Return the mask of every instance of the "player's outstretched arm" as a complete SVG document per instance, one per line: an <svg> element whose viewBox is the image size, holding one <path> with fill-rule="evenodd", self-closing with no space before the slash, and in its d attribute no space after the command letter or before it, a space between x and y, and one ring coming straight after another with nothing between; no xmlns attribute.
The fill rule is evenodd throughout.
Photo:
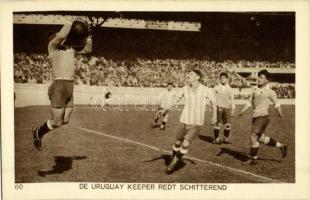
<svg viewBox="0 0 310 200"><path fill-rule="evenodd" d="M166 111L171 109L178 103L182 100L184 96L183 93L178 97L177 98L177 99L168 106L169 107L165 109L161 112L166 112Z"/></svg>
<svg viewBox="0 0 310 200"><path fill-rule="evenodd" d="M65 39L68 35L70 31L72 24L72 22L68 22L70 21L66 22L62 28L50 42L49 41L48 47L48 51L50 52L56 49L57 49L57 48Z"/></svg>
<svg viewBox="0 0 310 200"><path fill-rule="evenodd" d="M231 102L231 114L233 117L233 115L235 111L235 103L233 91L231 88L231 94L230 98Z"/></svg>
<svg viewBox="0 0 310 200"><path fill-rule="evenodd" d="M282 110L280 104L279 104L275 106L277 113L278 113L279 117L283 117Z"/></svg>
<svg viewBox="0 0 310 200"><path fill-rule="evenodd" d="M248 102L246 104L238 115L239 117L243 115L251 106Z"/></svg>
<svg viewBox="0 0 310 200"><path fill-rule="evenodd" d="M252 103L253 95L252 93L249 99L246 103L242 110L241 111L238 115L239 117L243 115L252 105L251 106Z"/></svg>
<svg viewBox="0 0 310 200"><path fill-rule="evenodd" d="M214 101L215 102L211 102L212 106L213 113L211 121L211 124L215 124L216 123L217 115L216 102Z"/></svg>
<svg viewBox="0 0 310 200"><path fill-rule="evenodd" d="M275 106L277 112L279 116L279 117L283 117L281 106L279 102L278 101L277 96L275 92L276 91L272 91L270 96L270 100L272 101Z"/></svg>
<svg viewBox="0 0 310 200"><path fill-rule="evenodd" d="M253 97L253 93L251 93L251 95L249 99L246 103L242 110L241 111L238 115L239 117L243 115L252 105Z"/></svg>
<svg viewBox="0 0 310 200"><path fill-rule="evenodd" d="M207 97L207 98L210 102L212 107L213 114L211 120L211 124L215 124L217 120L216 121L217 117L217 104L215 96L212 92L209 91Z"/></svg>

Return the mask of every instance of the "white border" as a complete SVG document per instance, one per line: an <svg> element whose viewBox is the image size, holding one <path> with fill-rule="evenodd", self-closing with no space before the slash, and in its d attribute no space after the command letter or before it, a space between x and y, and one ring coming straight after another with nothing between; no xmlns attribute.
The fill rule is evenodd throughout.
<svg viewBox="0 0 310 200"><path fill-rule="evenodd" d="M310 31L309 24L310 20L309 15L309 1L213 1L111 1L102 2L96 1L25 1L1 2L0 44L1 77L1 109L2 138L3 190L5 199L117 199L219 199L310 199L310 194L309 190L310 186L310 158L309 154L310 150L309 117L310 111L309 104L310 100L309 95L309 71L310 67L309 58L310 53L309 46ZM27 11L50 10L95 10L102 11L106 10L113 11L152 11L156 10L167 11L296 11L296 81L297 85L296 98L296 184L228 184L228 190L224 192L196 191L177 191L173 192L165 191L147 192L149 191L132 191L128 192L118 191L102 191L78 190L78 183L56 183L24 184L24 188L21 192L14 189L14 138L13 130L14 126L13 121L14 117L13 102L13 61L12 54L13 50L12 37L12 11Z"/></svg>

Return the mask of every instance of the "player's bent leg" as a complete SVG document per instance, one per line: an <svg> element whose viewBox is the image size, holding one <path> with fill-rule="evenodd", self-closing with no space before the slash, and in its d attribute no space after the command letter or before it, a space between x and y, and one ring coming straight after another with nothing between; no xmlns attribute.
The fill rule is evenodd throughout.
<svg viewBox="0 0 310 200"><path fill-rule="evenodd" d="M190 142L185 139L182 143L180 147L179 146L178 151L175 152L175 156L173 158L171 162L168 166L166 172L168 174L172 174L175 169L179 161L180 160L181 160L184 155L187 154L189 146L190 146ZM179 142L178 144L180 144Z"/></svg>
<svg viewBox="0 0 310 200"><path fill-rule="evenodd" d="M172 160L168 166L166 170L166 173L169 174L173 173L175 167L179 159L177 156L177 155L180 151L181 146L184 140L184 136L186 133L186 128L184 124L179 124L176 131L176 141L173 147L172 152L173 157Z"/></svg>
<svg viewBox="0 0 310 200"><path fill-rule="evenodd" d="M55 127L55 128L59 127L63 124L64 120L65 112L65 108L52 108L52 120L53 118L52 122L53 124L51 125Z"/></svg>
<svg viewBox="0 0 310 200"><path fill-rule="evenodd" d="M42 139L45 134L46 134L50 131L61 126L63 124L64 110L66 109L62 108L52 108L52 119L47 121L40 126L40 127L33 131L33 138L34 146L35 146L37 150L41 151L42 149Z"/></svg>
<svg viewBox="0 0 310 200"><path fill-rule="evenodd" d="M172 148L172 159L169 165L167 166L166 171L167 174L172 174L175 169L175 167L177 164L179 160L179 155L182 143L182 141L178 141L180 140L176 141Z"/></svg>
<svg viewBox="0 0 310 200"><path fill-rule="evenodd" d="M161 114L160 109L158 112L157 110L157 114L156 112L154 119L154 122L151 127L153 128L157 128L159 126L158 123L159 120L161 116Z"/></svg>
<svg viewBox="0 0 310 200"><path fill-rule="evenodd" d="M53 126L51 124L51 120L48 120L39 127L34 130L33 131L33 141L34 145L37 150L42 151L42 140L43 136L53 129Z"/></svg>
<svg viewBox="0 0 310 200"><path fill-rule="evenodd" d="M263 133L262 135L259 139L259 142L264 143L266 145L273 147L279 148L282 154L282 158L285 158L287 156L287 152L288 146L285 144L280 143L280 142L275 139L268 136L265 136Z"/></svg>
<svg viewBox="0 0 310 200"><path fill-rule="evenodd" d="M179 151L181 146L184 139L184 136L186 132L185 127L185 125L183 124L179 124L181 125L178 125L176 132L176 137L175 141L176 141L174 145L173 146L172 153L173 157L175 156L178 151Z"/></svg>
<svg viewBox="0 0 310 200"><path fill-rule="evenodd" d="M161 112L159 111L158 111L155 116L154 122L157 123L158 123L158 119L159 120L161 116Z"/></svg>
<svg viewBox="0 0 310 200"><path fill-rule="evenodd" d="M201 126L193 125L184 125L183 123L183 127L178 130L179 131L179 135L178 133L177 138L181 138L183 139L182 144L179 151L177 152L172 161L167 168L167 173L170 174L174 171L177 164L180 159L186 154L187 154L189 147L198 135L201 129Z"/></svg>
<svg viewBox="0 0 310 200"><path fill-rule="evenodd" d="M257 163L257 157L259 149L259 137L260 139L269 122L268 117L269 116L264 116L262 117L256 117L252 119L252 133L250 137L250 144L251 146L250 151L250 155L251 159L246 163L252 165L253 165Z"/></svg>
<svg viewBox="0 0 310 200"><path fill-rule="evenodd" d="M50 131L62 125L63 121L64 120L59 121L55 121L52 119L53 120L49 120L42 124L40 127L33 131L33 138L34 146L35 146L37 150L42 151L42 140L43 136L49 132Z"/></svg>

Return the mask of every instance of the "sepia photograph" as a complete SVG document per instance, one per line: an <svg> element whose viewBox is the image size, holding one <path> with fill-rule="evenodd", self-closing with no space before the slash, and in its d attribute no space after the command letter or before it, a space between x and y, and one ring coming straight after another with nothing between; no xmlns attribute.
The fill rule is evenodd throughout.
<svg viewBox="0 0 310 200"><path fill-rule="evenodd" d="M298 127L297 106L298 95L305 95L306 104L309 90L297 77L310 71L299 66L298 26L298 12L289 9L269 10L245 10L173 9L169 10L125 9L84 9L81 5L79 9L16 9L11 12L10 30L12 39L9 51L12 57L6 64L12 85L5 88L11 98L12 125L10 133L2 130L2 135L10 135L10 142L2 138L2 151L8 145L13 152L5 154L13 160L6 160L2 168L3 176L10 163L9 181L12 186L9 190L21 194L31 187L38 186L37 190L51 186L49 190L53 194L53 185L64 189L73 184L73 193L82 193L79 199L92 198L82 192L95 191L98 198L108 198L104 194L110 191L152 192L152 199L176 198L175 193L180 191L185 194L203 192L228 194L242 190L235 188L248 186L253 190L257 184L260 191L283 185L296 189L302 179L298 179L298 173L303 173L303 179L309 178L310 167L299 171L298 158L307 156L300 153L298 141L307 141L308 136L299 138L308 131ZM156 196L156 191L167 192L168 196ZM302 198L310 194L304 192L296 196ZM121 199L137 196L113 196ZM47 196L41 197L37 199L57 199ZM269 194L276 199L283 195ZM207 197L194 195L196 200ZM5 51L5 45L1 44L1 52ZM309 165L306 158L304 168ZM234 197L246 198L240 194ZM0 70L3 75L3 62ZM12 200L14 195L7 194ZM1 120L5 116L2 111ZM69 197L64 194L63 199Z"/></svg>
<svg viewBox="0 0 310 200"><path fill-rule="evenodd" d="M138 12L14 12L14 47L15 137L15 178L16 183L77 181L88 182L153 182L236 183L295 182L295 45L295 13L280 12Z"/></svg>

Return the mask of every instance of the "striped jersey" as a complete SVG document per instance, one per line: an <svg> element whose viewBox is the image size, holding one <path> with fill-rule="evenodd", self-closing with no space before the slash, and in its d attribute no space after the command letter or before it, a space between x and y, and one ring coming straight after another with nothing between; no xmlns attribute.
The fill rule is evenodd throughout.
<svg viewBox="0 0 310 200"><path fill-rule="evenodd" d="M175 100L175 92L166 90L167 91L162 92L159 96L159 104L160 108L165 108L163 109L169 108L169 104L170 106Z"/></svg>
<svg viewBox="0 0 310 200"><path fill-rule="evenodd" d="M224 108L233 108L235 106L234 103L233 89L227 84L225 85L219 84L214 87L214 89L217 106Z"/></svg>
<svg viewBox="0 0 310 200"><path fill-rule="evenodd" d="M182 88L180 94L178 96L183 97L184 103L184 108L181 115L180 122L187 125L197 125L201 126L204 124L205 116L206 104L208 100L214 102L214 98L212 93L209 88L201 84L200 83L198 87L195 91L189 86L187 85Z"/></svg>
<svg viewBox="0 0 310 200"><path fill-rule="evenodd" d="M264 88L255 87L251 93L251 96L248 103L250 105L253 107L253 117L265 116L269 115L269 107L272 102L277 108L279 105L275 91L273 90L267 85L268 86L262 87Z"/></svg>

